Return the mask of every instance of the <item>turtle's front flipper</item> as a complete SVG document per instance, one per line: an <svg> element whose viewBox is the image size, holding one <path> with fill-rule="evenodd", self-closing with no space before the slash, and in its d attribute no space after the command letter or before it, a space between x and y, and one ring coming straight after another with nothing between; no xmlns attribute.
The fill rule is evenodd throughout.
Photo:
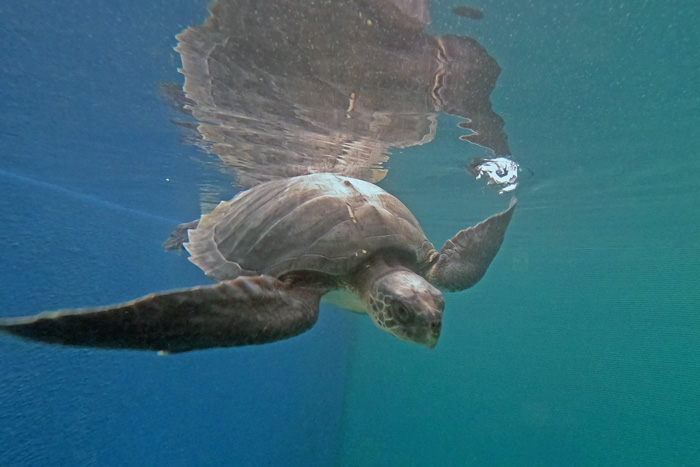
<svg viewBox="0 0 700 467"><path fill-rule="evenodd" d="M171 353L216 347L238 346L267 343L295 336L311 328L317 320L320 298L326 290L314 287L294 286L269 276L247 276L209 286L152 294L133 301L113 306L49 312L30 317L0 319L0 330L29 339L55 344L78 346L162 351Z"/></svg>
<svg viewBox="0 0 700 467"><path fill-rule="evenodd" d="M469 288L476 284L483 276L499 250L514 210L517 201L514 197L506 211L494 215L474 226L461 231L450 240L445 243L437 260L428 270L425 276L427 280L437 287L449 291L457 291Z"/></svg>

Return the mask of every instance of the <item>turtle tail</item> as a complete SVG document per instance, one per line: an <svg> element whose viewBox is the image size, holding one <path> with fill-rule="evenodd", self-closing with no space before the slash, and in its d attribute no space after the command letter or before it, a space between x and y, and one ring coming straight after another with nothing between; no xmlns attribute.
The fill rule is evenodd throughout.
<svg viewBox="0 0 700 467"><path fill-rule="evenodd" d="M177 250L184 250L183 244L188 241L188 230L192 229L196 229L199 223L199 219L178 225L172 232L167 240L163 243L163 247L166 251Z"/></svg>

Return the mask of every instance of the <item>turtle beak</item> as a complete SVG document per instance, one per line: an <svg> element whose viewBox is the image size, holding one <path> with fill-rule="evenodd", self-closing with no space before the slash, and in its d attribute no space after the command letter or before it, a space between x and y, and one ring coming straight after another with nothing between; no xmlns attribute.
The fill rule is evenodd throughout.
<svg viewBox="0 0 700 467"><path fill-rule="evenodd" d="M387 328L380 326L388 332L403 341L418 344L426 347L432 350L436 346L440 335L442 324L442 312L438 310L431 313L423 313L417 316L416 321L410 326L397 327Z"/></svg>
<svg viewBox="0 0 700 467"><path fill-rule="evenodd" d="M431 349L435 348L440 336L442 325L442 310L435 310L431 312L425 312L418 316L417 322L409 330L405 336L395 335L403 340L421 345Z"/></svg>
<svg viewBox="0 0 700 467"><path fill-rule="evenodd" d="M427 317L426 330L424 338L421 343L430 349L432 349L436 346L441 332L442 322L442 315L441 311L437 311L432 313Z"/></svg>

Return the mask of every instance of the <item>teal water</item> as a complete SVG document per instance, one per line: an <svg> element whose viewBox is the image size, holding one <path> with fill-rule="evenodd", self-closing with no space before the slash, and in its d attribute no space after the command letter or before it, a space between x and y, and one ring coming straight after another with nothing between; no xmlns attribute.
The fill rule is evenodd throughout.
<svg viewBox="0 0 700 467"><path fill-rule="evenodd" d="M491 100L504 119L513 155L533 173L516 191L520 203L502 249L485 278L473 289L448 296L442 336L435 351L405 344L376 329L367 318L324 307L318 326L301 337L261 347L215 350L165 358L147 354L59 348L0 338L0 465L697 465L700 458L700 230L699 137L700 111L700 6L693 1L616 3L536 1L471 3L485 13L481 22L451 15L458 2L440 1L433 4L431 31L474 36L496 59L503 70ZM45 9L22 4L0 4L2 59L0 86L2 155L0 162L1 315L122 301L151 292L208 282L183 256L163 253L159 246L174 225L197 216L200 184L214 184L226 197L235 191L201 151L180 142L172 111L157 97L159 82L180 82L174 34L206 19L206 2L155 2L130 6L78 1L45 4ZM435 245L505 206L508 200L474 181L463 167L476 150L460 140L453 117L442 116L434 143L394 152L383 186L409 205Z"/></svg>
<svg viewBox="0 0 700 467"><path fill-rule="evenodd" d="M694 175L700 166L697 125L700 121L700 34L696 24L700 9L694 2L571 3L542 1L484 5L485 20L469 27L470 34L487 47L503 68L493 105L505 117L511 146L519 161L536 173L519 191L520 204L503 248L483 281L472 290L448 297L441 343L432 354L411 348L397 353L388 339L371 339L371 330L362 326L351 352L343 450L347 465L678 465L696 465L700 460L700 248L700 184ZM465 223L473 188L466 180L460 190L445 189L462 174L438 175L440 188L428 196L416 186L402 197L426 226L429 237L438 244ZM433 28L440 32L459 29L453 20L436 7ZM413 164L415 172L439 171L416 153L393 164Z"/></svg>

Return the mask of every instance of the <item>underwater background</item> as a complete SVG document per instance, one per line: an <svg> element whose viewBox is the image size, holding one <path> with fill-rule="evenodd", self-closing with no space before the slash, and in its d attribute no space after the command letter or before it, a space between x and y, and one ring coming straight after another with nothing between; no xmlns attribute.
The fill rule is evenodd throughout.
<svg viewBox="0 0 700 467"><path fill-rule="evenodd" d="M0 465L700 465L700 137L700 4L692 1L572 2L539 0L520 2L470 2L485 15L478 21L452 14L460 2L434 1L430 32L466 35L478 40L503 68L491 101L503 117L514 157L525 169L516 193L520 202L501 250L481 283L466 292L448 295L442 334L435 351L403 343L377 329L367 317L324 306L317 326L300 337L263 346L213 350L163 357L156 354L53 347L0 336ZM0 220L1 316L27 315L46 310L120 302L156 291L211 283L185 256L162 251L161 244L175 225L199 216L201 186L214 186L223 200L236 193L228 176L217 170L214 157L183 142L174 111L158 93L161 83L182 83L174 35L207 19L207 1L112 2L0 2ZM441 115L436 139L431 144L393 151L387 176L380 184L411 208L433 244L440 245L458 231L507 206L508 198L474 180L463 168L479 151L461 140L453 116Z"/></svg>

